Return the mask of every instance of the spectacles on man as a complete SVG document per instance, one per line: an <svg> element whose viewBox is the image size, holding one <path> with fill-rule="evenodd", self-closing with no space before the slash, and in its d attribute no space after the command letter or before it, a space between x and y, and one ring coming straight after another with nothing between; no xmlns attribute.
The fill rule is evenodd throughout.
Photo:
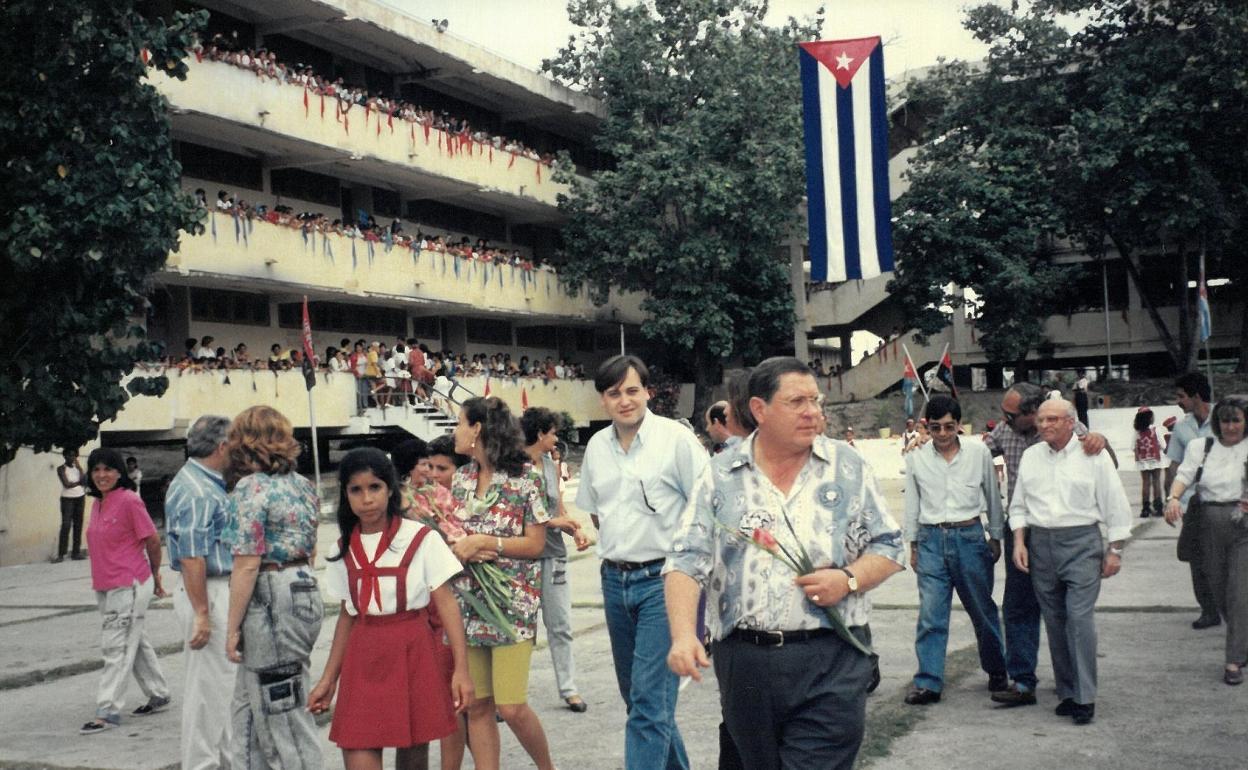
<svg viewBox="0 0 1248 770"><path fill-rule="evenodd" d="M1021 412L1011 412L1007 410L1001 409L1003 416L1007 423L1012 424L1015 420L1021 416Z"/></svg>
<svg viewBox="0 0 1248 770"><path fill-rule="evenodd" d="M947 432L953 434L958 431L958 425L954 423L929 423L928 427L930 432L935 433L942 433Z"/></svg>
<svg viewBox="0 0 1248 770"><path fill-rule="evenodd" d="M800 412L807 408L813 408L817 410L821 410L825 401L825 397L821 394L816 396L799 396L787 399L783 399L778 402L782 404L789 410L795 412Z"/></svg>

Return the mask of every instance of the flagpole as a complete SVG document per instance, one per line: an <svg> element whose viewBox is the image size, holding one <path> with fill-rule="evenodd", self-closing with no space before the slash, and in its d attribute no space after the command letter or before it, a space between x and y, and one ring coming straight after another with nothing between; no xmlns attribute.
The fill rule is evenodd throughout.
<svg viewBox="0 0 1248 770"><path fill-rule="evenodd" d="M938 361L937 379L939 379L939 368L943 363L944 359L947 354L950 343L946 342L941 355ZM952 382L953 378L952 365L950 368L950 381ZM950 395L954 395L951 391ZM952 385L951 390L952 392Z"/></svg>
<svg viewBox="0 0 1248 770"><path fill-rule="evenodd" d="M914 364L913 359L905 343L903 341L902 345L907 361L915 373L915 378L920 390L923 395L925 404L929 401L927 391L922 382L922 378L919 374L917 368Z"/></svg>
<svg viewBox="0 0 1248 770"><path fill-rule="evenodd" d="M315 482L318 496L318 500L321 495L321 473L319 459L319 446L316 419L312 391L307 389L310 426L312 443L314 466Z"/></svg>
<svg viewBox="0 0 1248 770"><path fill-rule="evenodd" d="M1214 381L1209 339L1212 335L1212 327L1211 312L1208 316L1209 320L1208 336L1204 335L1204 327L1205 309L1200 309L1201 325L1206 357L1206 368L1210 389L1210 403L1216 402L1214 395ZM1207 279L1205 269L1205 243L1202 235L1200 258L1200 284L1198 288L1198 308L1200 301L1204 303L1205 308L1208 308L1207 287Z"/></svg>

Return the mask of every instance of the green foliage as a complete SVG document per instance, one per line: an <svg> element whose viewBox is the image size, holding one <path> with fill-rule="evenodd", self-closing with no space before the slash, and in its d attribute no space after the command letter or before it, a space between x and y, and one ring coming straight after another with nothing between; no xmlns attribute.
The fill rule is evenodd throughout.
<svg viewBox="0 0 1248 770"><path fill-rule="evenodd" d="M569 16L583 30L544 69L560 80L603 100L607 112L595 145L612 159L613 167L585 183L572 176L566 155L557 178L573 187L559 202L568 219L563 231L568 264L560 269L573 286L588 280L595 302L605 303L610 286L645 293L643 335L694 360L700 400L709 398L709 386L718 382L723 361L737 354L751 360L792 338L793 312L787 257L777 247L793 230L804 190L796 41L817 38L818 24L803 26L791 19L782 29L764 25L765 4L734 0L656 0L652 3L618 4L603 0L570 0Z"/></svg>
<svg viewBox="0 0 1248 770"><path fill-rule="evenodd" d="M948 322L940 306L956 307L961 299L946 292L949 282L974 289L981 299L980 338L992 361L1016 362L1043 343L1042 324L1070 275L1051 261L1052 247L1066 239L1096 258L1114 246L1137 281L1139 252L1166 246L1183 287L1191 257L1203 241L1214 258L1232 259L1227 250L1243 233L1248 192L1248 76L1242 64L1248 54L1248 11L1244 4L1227 0L1158 3L1141 0L1039 0L1020 12L989 4L968 11L966 26L992 48L983 67L950 62L907 88L908 110L932 116L910 176L911 188L895 205L900 268L891 287L920 331L933 335ZM1179 369L1190 365L1193 327L1185 297L1177 339L1150 305L1151 316ZM1073 36L1062 29L1060 14L1076 14L1083 27Z"/></svg>
<svg viewBox="0 0 1248 770"><path fill-rule="evenodd" d="M99 0L51 4L26 0L5 2L5 22L0 29L0 146L7 148L0 190L0 208L8 215L0 233L4 279L0 286L0 463L8 462L23 444L43 452L55 447L77 447L96 436L99 424L115 416L128 397L118 383L147 353L142 326L150 277L176 246L179 228L188 228L197 218L193 202L179 191L180 166L174 161L166 106L144 75L186 77L183 56L207 14L177 15L171 23L140 17L132 0ZM163 393L161 381L132 383L132 392ZM143 47L151 53L151 70L146 70L139 57Z"/></svg>
<svg viewBox="0 0 1248 770"><path fill-rule="evenodd" d="M561 411L559 414L559 425L557 429L557 434L560 440L570 446L576 444L579 439L579 432L575 425L575 421L569 411Z"/></svg>

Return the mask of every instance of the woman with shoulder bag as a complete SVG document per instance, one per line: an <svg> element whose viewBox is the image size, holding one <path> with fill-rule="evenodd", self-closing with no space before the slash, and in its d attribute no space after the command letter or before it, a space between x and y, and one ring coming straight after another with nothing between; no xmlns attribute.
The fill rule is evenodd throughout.
<svg viewBox="0 0 1248 770"><path fill-rule="evenodd" d="M1229 397L1219 402L1212 411L1211 426L1214 436L1202 441L1191 441L1176 474L1165 509L1166 521L1172 525L1183 517L1179 499L1189 486L1195 486L1198 495L1204 569L1219 610L1227 622L1224 680L1230 686L1244 682L1243 668L1248 664L1248 522L1246 518L1245 481L1248 470L1248 442L1244 438L1248 399Z"/></svg>

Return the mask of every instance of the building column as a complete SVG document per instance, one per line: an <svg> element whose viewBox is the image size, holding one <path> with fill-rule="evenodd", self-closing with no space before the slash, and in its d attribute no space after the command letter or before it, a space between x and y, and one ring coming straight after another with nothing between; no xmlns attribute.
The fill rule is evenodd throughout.
<svg viewBox="0 0 1248 770"><path fill-rule="evenodd" d="M852 331L843 333L839 336L840 342L840 365L842 370L848 370L852 365L852 347L851 345Z"/></svg>

